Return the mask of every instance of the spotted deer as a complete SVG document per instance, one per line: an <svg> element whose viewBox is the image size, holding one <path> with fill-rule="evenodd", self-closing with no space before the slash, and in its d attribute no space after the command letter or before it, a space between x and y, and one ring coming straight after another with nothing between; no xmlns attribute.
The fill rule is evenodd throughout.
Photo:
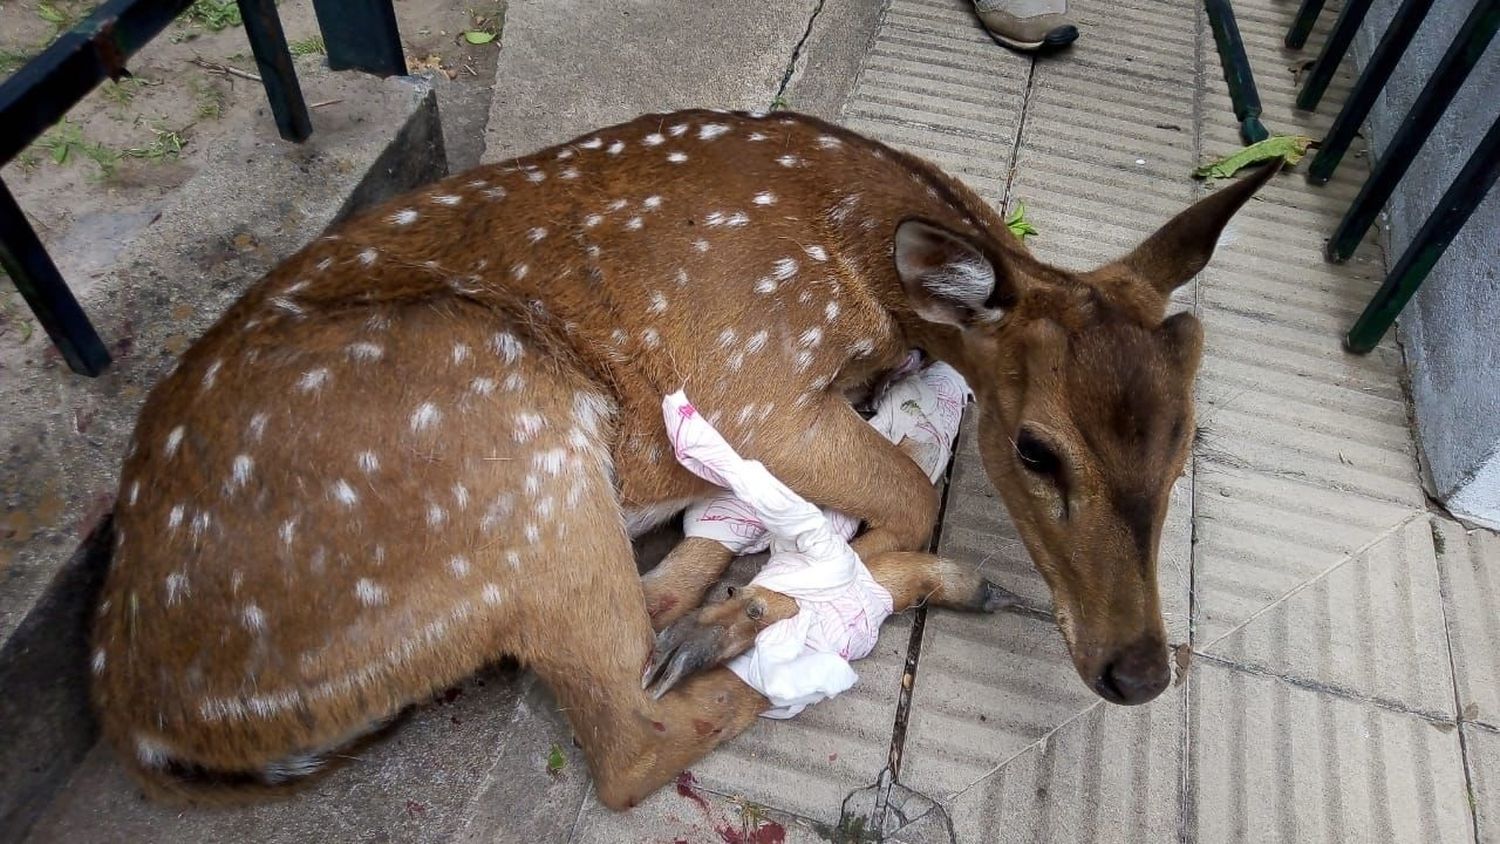
<svg viewBox="0 0 1500 844"><path fill-rule="evenodd" d="M453 176L336 226L261 278L193 345L146 399L120 477L115 551L93 629L93 696L105 736L144 784L167 796L254 792L302 779L409 706L506 654L531 667L554 691L578 737L603 804L627 808L754 721L767 702L717 663L749 646L759 627L796 611L787 597L747 590L720 604L699 605L731 559L719 544L687 539L642 580L630 539L716 491L672 461L661 415L662 396L682 387L734 445L808 499L864 520L855 548L902 609L919 601L982 610L999 594L966 566L923 553L939 502L923 471L854 412L849 397L918 348L957 367L975 391L983 463L1055 598L1057 620L1082 678L1107 700L1135 704L1158 695L1169 677L1154 562L1169 489L1188 454L1201 327L1190 313L1164 317L1168 294L1203 268L1226 221L1270 175L1270 169L1200 200L1123 258L1087 274L1054 269L1031 256L987 203L927 162L810 116L692 111L644 116L523 157ZM670 687L642 688L658 630L677 631L657 658L681 662Z"/></svg>

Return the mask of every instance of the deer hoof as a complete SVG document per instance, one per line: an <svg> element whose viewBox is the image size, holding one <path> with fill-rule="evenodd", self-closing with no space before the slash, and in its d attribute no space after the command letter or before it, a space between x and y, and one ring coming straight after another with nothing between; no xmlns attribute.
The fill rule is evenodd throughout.
<svg viewBox="0 0 1500 844"><path fill-rule="evenodd" d="M643 677L642 686L655 700L660 698L683 680L720 662L726 631L722 626L701 626L694 615L679 620L658 634L654 650Z"/></svg>
<svg viewBox="0 0 1500 844"><path fill-rule="evenodd" d="M981 582L976 601L976 607L980 612L993 613L1004 607L1020 604L1020 598L1013 593L984 578Z"/></svg>

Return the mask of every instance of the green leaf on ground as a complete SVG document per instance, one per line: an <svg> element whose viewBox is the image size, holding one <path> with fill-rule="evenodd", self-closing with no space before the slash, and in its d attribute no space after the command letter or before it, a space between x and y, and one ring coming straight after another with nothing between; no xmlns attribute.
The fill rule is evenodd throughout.
<svg viewBox="0 0 1500 844"><path fill-rule="evenodd" d="M293 56L320 55L326 53L326 46L322 37L317 34L308 38L298 40L294 40L289 43L289 50Z"/></svg>
<svg viewBox="0 0 1500 844"><path fill-rule="evenodd" d="M1248 146L1232 154L1196 168L1192 174L1195 179L1229 178L1245 167L1279 158L1285 159L1287 166L1294 166L1305 156L1313 139L1306 136L1284 136L1275 136Z"/></svg>
<svg viewBox="0 0 1500 844"><path fill-rule="evenodd" d="M1033 223L1026 219L1024 204L1017 199L1014 210L1007 217L1005 221L1007 226L1016 237L1024 242L1026 237L1039 234Z"/></svg>
<svg viewBox="0 0 1500 844"><path fill-rule="evenodd" d="M554 776L560 775L566 764L566 758L560 746L553 744L547 758L546 768L548 773Z"/></svg>
<svg viewBox="0 0 1500 844"><path fill-rule="evenodd" d="M463 37L469 44L476 45L482 45L490 43L494 41L496 36L494 33L480 30L471 30L463 32Z"/></svg>

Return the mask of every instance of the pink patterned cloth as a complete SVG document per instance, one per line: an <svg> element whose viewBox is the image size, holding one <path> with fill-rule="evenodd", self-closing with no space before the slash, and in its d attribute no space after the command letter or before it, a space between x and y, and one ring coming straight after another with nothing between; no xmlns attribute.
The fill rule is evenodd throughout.
<svg viewBox="0 0 1500 844"><path fill-rule="evenodd" d="M952 447L970 391L962 376L941 361L922 368L920 354L913 351L892 375L886 393L880 398L875 416L868 422L892 443L901 444L935 483L943 474L952 451ZM716 540L738 555L758 553L769 548L770 535L753 507L730 492L689 505L683 517L684 535ZM835 510L823 511L840 538L852 539L860 522Z"/></svg>
<svg viewBox="0 0 1500 844"><path fill-rule="evenodd" d="M751 583L789 596L798 602L798 615L770 625L759 634L752 649L731 661L728 667L772 702L766 717L790 718L808 705L833 696L851 687L858 678L848 662L866 656L875 646L881 624L893 609L890 593L874 581L867 568L818 508L795 494L758 462L743 460L680 391L664 398L664 418L678 461L695 474L730 490L770 534L771 557Z"/></svg>

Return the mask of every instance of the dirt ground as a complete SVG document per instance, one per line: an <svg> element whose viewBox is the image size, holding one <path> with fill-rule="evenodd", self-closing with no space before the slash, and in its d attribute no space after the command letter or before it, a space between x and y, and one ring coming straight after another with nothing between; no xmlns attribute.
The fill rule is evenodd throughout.
<svg viewBox="0 0 1500 844"><path fill-rule="evenodd" d="M194 174L209 149L251 120L272 120L234 0L200 0L128 62L131 78L102 84L0 173L74 289L105 268L132 236L151 222L165 197ZM395 8L410 71L432 77L437 84L450 162L455 170L478 163L504 12L504 0L395 0ZM25 0L0 3L0 78L6 78L69 27L88 16L94 4L88 0ZM52 350L11 281L0 273L0 376L23 360ZM284 0L278 6L289 45L299 57L324 52L310 0ZM338 109L340 102L308 102L313 109Z"/></svg>

